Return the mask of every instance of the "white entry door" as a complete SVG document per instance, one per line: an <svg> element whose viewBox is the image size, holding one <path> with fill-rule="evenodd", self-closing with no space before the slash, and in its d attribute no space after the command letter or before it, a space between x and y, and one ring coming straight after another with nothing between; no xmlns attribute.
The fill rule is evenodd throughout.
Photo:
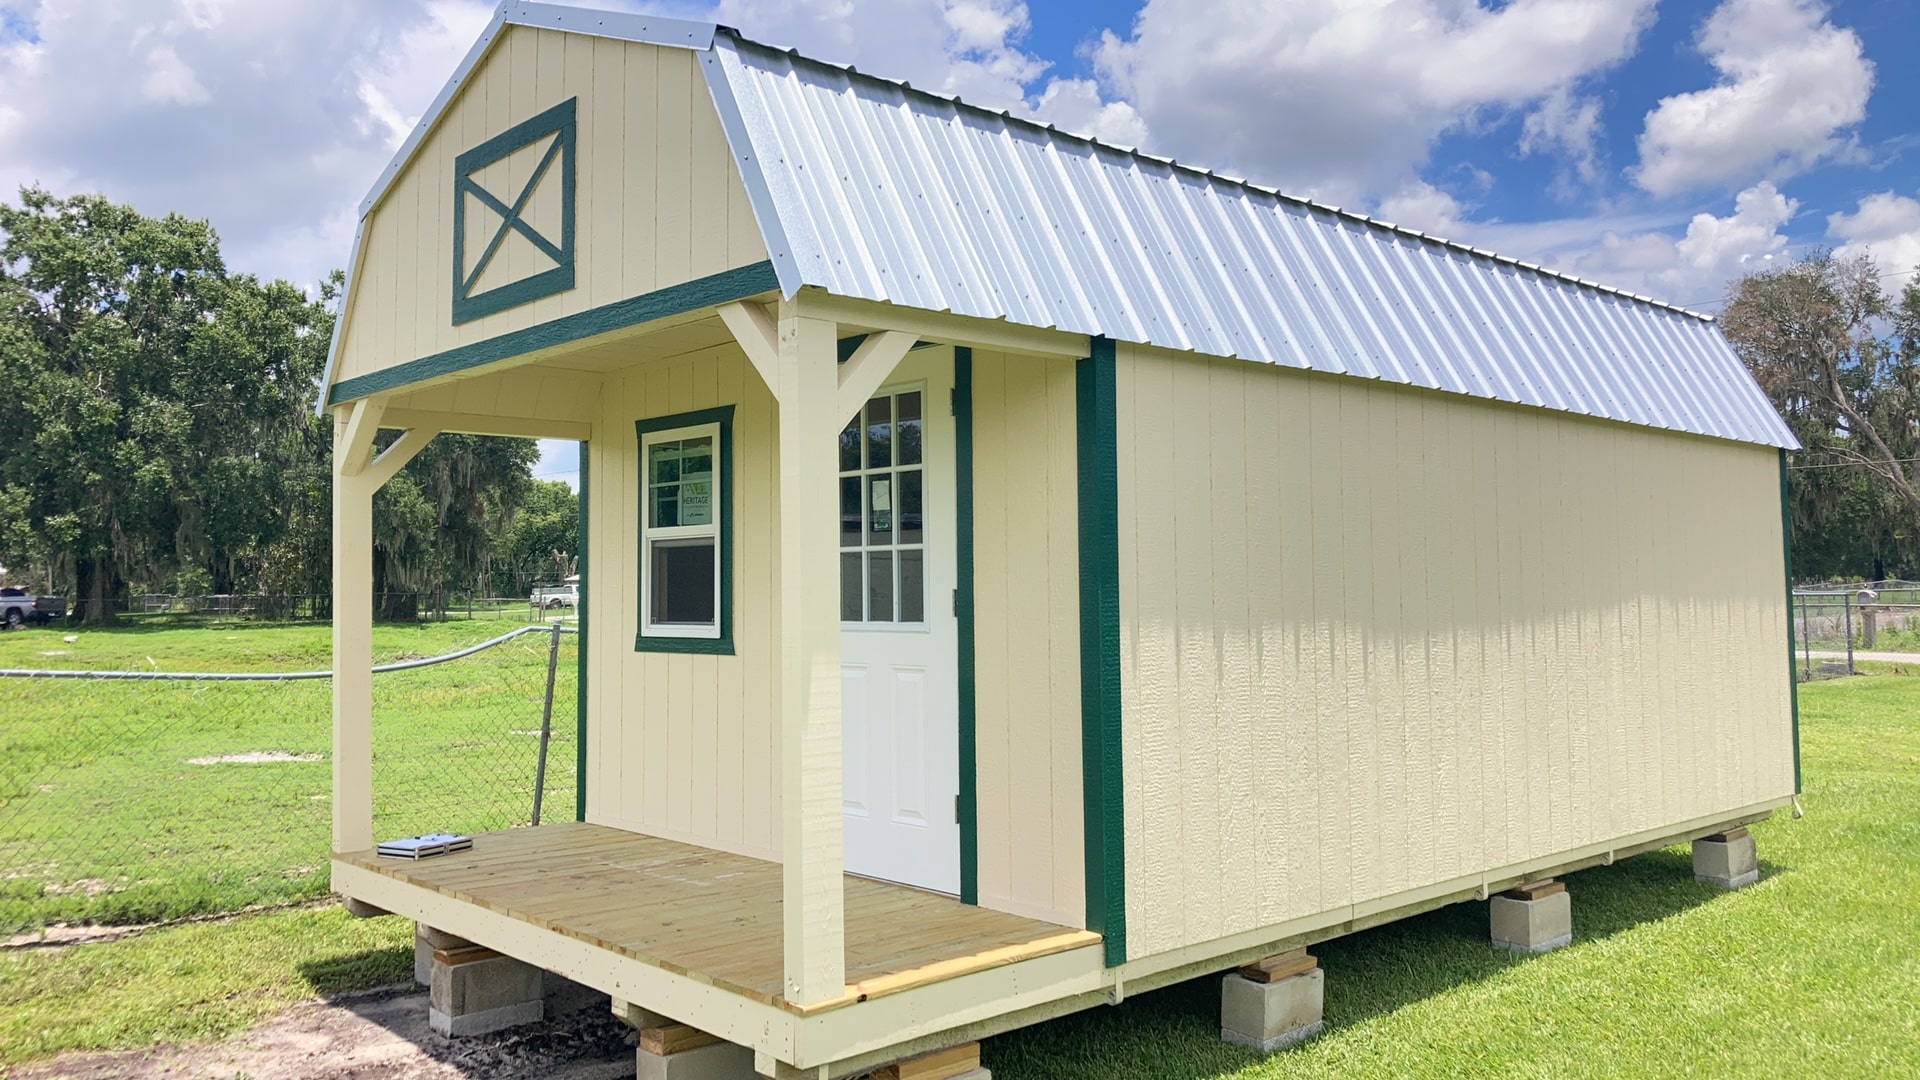
<svg viewBox="0 0 1920 1080"><path fill-rule="evenodd" d="M952 350L929 347L908 353L889 385L878 392L840 434L841 578L845 866L852 873L955 894L959 893L957 625L954 609L955 567L954 420L951 414Z"/></svg>

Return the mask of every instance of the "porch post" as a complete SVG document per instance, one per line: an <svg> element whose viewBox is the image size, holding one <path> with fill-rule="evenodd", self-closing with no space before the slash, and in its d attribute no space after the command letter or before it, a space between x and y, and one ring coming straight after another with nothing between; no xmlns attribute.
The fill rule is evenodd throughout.
<svg viewBox="0 0 1920 1080"><path fill-rule="evenodd" d="M374 486L364 473L381 410L378 403L364 400L335 412L333 478L332 590L333 848L337 853L372 848L371 735L372 600L371 587L371 508Z"/></svg>
<svg viewBox="0 0 1920 1080"><path fill-rule="evenodd" d="M779 305L774 391L779 404L780 703L785 997L790 1004L809 1005L836 999L845 993L842 804L840 632L837 581L837 461L834 436L844 420L838 409L836 323L804 316L794 301Z"/></svg>
<svg viewBox="0 0 1920 1080"><path fill-rule="evenodd" d="M376 458L372 457L373 441L384 412L382 402L364 399L335 411L332 556L333 851L358 851L373 847L371 715L372 709L372 498L379 488L436 435L438 427L410 426Z"/></svg>

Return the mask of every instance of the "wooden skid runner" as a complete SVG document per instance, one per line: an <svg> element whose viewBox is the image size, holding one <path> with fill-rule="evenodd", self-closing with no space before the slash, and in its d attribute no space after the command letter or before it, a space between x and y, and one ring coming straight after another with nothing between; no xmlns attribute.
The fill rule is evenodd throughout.
<svg viewBox="0 0 1920 1080"><path fill-rule="evenodd" d="M570 823L478 835L470 851L418 861L380 859L370 851L336 854L333 858L558 933L636 960L804 1015L1095 943L1100 935L972 906L920 890L854 877L845 878L846 995L804 1010L784 1002L780 865L599 825Z"/></svg>

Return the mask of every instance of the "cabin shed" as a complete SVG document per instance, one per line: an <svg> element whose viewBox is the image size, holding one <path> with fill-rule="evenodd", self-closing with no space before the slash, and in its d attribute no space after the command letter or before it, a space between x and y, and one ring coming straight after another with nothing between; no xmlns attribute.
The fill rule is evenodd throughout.
<svg viewBox="0 0 1920 1080"><path fill-rule="evenodd" d="M355 909L416 919L433 962L435 1024L456 1034L539 1015L537 967L609 993L659 1057L724 1052L765 1076L845 1076L934 1051L961 1062L979 1037L1225 970L1223 1031L1268 1048L1311 1028L1322 984L1302 946L1443 904L1491 899L1495 941L1530 950L1560 943L1569 902L1555 875L1693 839L1700 876L1737 886L1752 872L1751 823L1791 801L1798 787L1782 496L1789 431L1706 316L765 46L722 26L539 4L505 3L365 201L320 407L335 420L334 886ZM477 836L469 852L410 863L373 854L370 500L410 455L441 431L577 440L582 448L580 795L576 822ZM1300 1008L1276 1030L1272 986Z"/></svg>

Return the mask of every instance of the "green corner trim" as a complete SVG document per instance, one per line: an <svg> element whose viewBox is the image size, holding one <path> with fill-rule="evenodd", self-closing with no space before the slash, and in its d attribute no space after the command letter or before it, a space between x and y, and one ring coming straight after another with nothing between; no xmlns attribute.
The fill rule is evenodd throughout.
<svg viewBox="0 0 1920 1080"><path fill-rule="evenodd" d="M1802 778L1798 692L1797 647L1794 629L1794 611L1789 470L1786 449L1780 449L1779 462L1783 553L1786 587L1786 613L1794 786L1794 791L1797 796L1803 791Z"/></svg>
<svg viewBox="0 0 1920 1080"><path fill-rule="evenodd" d="M327 402L333 404L390 391L541 350L561 346L644 323L758 295L779 288L771 261L764 261L605 305L339 382L330 389Z"/></svg>
<svg viewBox="0 0 1920 1080"><path fill-rule="evenodd" d="M457 156L454 169L453 284L451 320L456 326L575 287L576 161L576 99L571 98ZM478 293L472 291L499 253L510 232L516 232L555 264L552 268ZM480 170L552 136L546 152L509 204L474 179ZM557 165L561 212L559 242L535 229L522 217L533 195ZM467 255L467 208L470 200L482 203L499 217L490 240L469 270Z"/></svg>
<svg viewBox="0 0 1920 1080"><path fill-rule="evenodd" d="M1116 349L1111 339L1094 337L1090 357L1077 363L1076 380L1080 583L1080 631L1086 915L1087 929L1103 934L1106 966L1115 967L1127 961L1126 941L1120 635Z"/></svg>
<svg viewBox="0 0 1920 1080"><path fill-rule="evenodd" d="M959 345L954 349L952 410L955 423L956 579L955 611L958 625L958 680L960 892L962 903L978 905L978 833L976 638L974 539L974 461L972 400L972 350Z"/></svg>
<svg viewBox="0 0 1920 1080"><path fill-rule="evenodd" d="M578 533L576 553L576 572L579 577L576 605L577 634L576 741L576 821L585 822L587 815L588 651L589 611L590 463L588 442L578 442Z"/></svg>
<svg viewBox="0 0 1920 1080"><path fill-rule="evenodd" d="M634 651L645 652L734 656L733 619L733 521L738 501L733 482L732 451L732 424L735 406L727 405L710 409L640 420L635 425L637 441L652 432L717 423L719 430L719 461L720 481L723 493L719 533L720 598L718 616L721 631L718 638L648 636L637 628ZM644 561L646 499L645 494L645 465L643 460L640 481L642 486L637 503L642 519L637 522L636 534L639 539L638 559ZM644 612L636 612L636 627L644 628ZM641 564L637 561L634 572L639 574Z"/></svg>

